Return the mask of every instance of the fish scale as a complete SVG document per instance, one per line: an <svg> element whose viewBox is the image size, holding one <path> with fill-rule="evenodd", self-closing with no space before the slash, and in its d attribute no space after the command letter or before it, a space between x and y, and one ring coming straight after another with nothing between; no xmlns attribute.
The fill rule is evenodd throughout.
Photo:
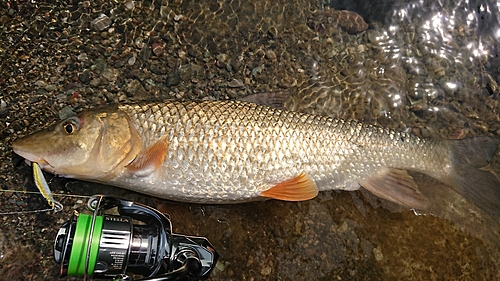
<svg viewBox="0 0 500 281"><path fill-rule="evenodd" d="M205 202L217 202L229 197L245 201L255 197L261 192L286 179L292 178L304 172L320 183L319 189L357 189L359 180L376 171L377 167L395 167L423 171L434 170L446 164L448 156L444 147L439 148L435 143L408 134L366 125L353 121L336 120L329 118L279 110L264 106L233 101L211 102L173 102L157 104L123 105L118 108L127 113L143 138L143 143L146 148L164 135L168 135L167 158L162 167L161 179L153 181L156 184L161 181L166 190L180 185L183 193L178 196L184 196ZM418 158L417 149L431 143L430 151L435 149L431 165ZM157 186L152 187L155 194L162 194Z"/></svg>
<svg viewBox="0 0 500 281"><path fill-rule="evenodd" d="M41 131L17 140L13 144L14 151L30 161L39 163L41 168L54 174L112 185L167 199L200 203L235 203L269 198L293 201L307 200L316 196L319 190L354 190L362 186L378 196L411 208L424 209L428 202L407 170L421 172L445 183L488 212L500 215L500 181L493 173L483 168L491 161L500 141L490 137L479 137L461 140L443 140L425 139L406 133L349 120L336 119L282 110L262 105L238 101L170 101L161 103L142 103L99 108L83 112Z"/></svg>

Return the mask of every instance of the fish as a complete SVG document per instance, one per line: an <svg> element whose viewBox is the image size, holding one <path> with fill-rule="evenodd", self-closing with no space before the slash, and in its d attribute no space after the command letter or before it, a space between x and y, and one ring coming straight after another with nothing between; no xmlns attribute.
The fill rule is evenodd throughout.
<svg viewBox="0 0 500 281"><path fill-rule="evenodd" d="M120 187L160 198L184 202L211 204L227 204L269 199L292 201L302 201L314 198L320 191L331 190L353 191L363 187L378 196L409 208L425 210L429 202L408 171L423 173L450 186L480 207L496 214L500 213L500 180L487 167L498 148L499 139L483 136L459 140L445 140L421 138L412 134L355 121L339 119L284 110L260 104L232 100L228 101L171 101L114 105L87 110L42 130L15 140L12 145L14 152L31 162L37 162L43 170L60 176Z"/></svg>

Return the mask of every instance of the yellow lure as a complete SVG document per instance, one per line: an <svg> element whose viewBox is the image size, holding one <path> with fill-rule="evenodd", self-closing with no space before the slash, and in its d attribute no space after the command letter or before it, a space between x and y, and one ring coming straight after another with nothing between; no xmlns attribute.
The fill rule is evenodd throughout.
<svg viewBox="0 0 500 281"><path fill-rule="evenodd" d="M54 199L47 182L46 181L44 177L41 169L39 165L35 162L32 163L33 168L34 180L36 185L40 192L46 200L48 204L55 212L59 212L63 209L63 205L59 202Z"/></svg>

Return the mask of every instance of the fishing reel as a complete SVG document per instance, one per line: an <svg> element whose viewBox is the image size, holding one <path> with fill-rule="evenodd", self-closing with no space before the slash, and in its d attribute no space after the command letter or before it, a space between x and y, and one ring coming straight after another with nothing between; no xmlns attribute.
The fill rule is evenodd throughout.
<svg viewBox="0 0 500 281"><path fill-rule="evenodd" d="M57 234L54 245L54 253L55 261L60 264L60 277L69 276L83 276L85 281L89 276L125 281L134 280L131 274L142 275L141 280L202 280L208 278L218 259L218 254L206 238L186 236L172 233L171 223L168 217L157 210L145 205L113 197L101 195L96 195L89 200L87 206L94 215L81 214L73 215L71 219L62 225ZM104 211L117 207L118 215L103 214ZM137 225L133 220L139 221Z"/></svg>

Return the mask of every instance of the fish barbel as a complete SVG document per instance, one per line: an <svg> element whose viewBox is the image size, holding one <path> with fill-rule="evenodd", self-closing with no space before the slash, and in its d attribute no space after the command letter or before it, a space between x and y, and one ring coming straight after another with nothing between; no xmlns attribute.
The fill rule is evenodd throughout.
<svg viewBox="0 0 500 281"><path fill-rule="evenodd" d="M407 170L421 172L449 185L481 207L498 212L500 199L500 182L494 174L481 168L489 164L500 141L486 136L461 140L445 140L423 139L410 134L348 120L343 120L288 111L240 101L225 101L183 102L171 101L162 103L143 103L100 108L82 112L46 129L16 140L13 144L14 151L28 160L39 164L43 170L62 176L112 185L159 197L178 201L202 203L234 203L270 198L293 201L307 200L316 196L318 191L335 189L355 190L362 186L376 195L411 208L424 209L427 202Z"/></svg>

